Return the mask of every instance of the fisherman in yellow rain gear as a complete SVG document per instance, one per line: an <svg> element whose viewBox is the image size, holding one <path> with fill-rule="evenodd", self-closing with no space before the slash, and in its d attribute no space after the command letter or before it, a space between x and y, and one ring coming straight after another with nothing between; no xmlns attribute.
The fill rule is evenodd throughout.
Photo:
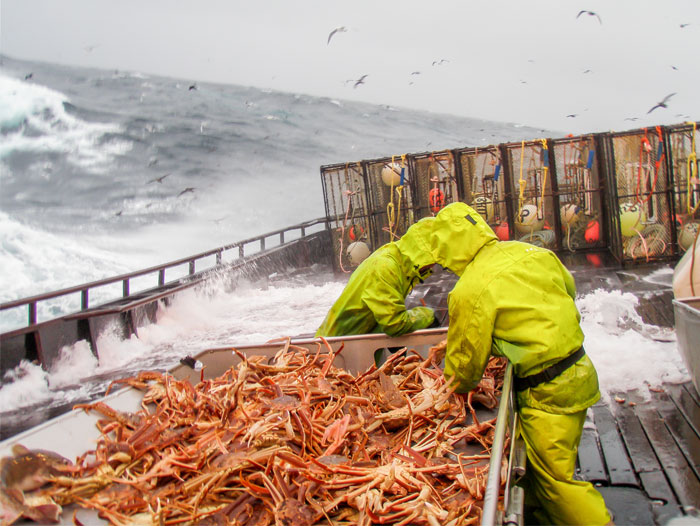
<svg viewBox="0 0 700 526"><path fill-rule="evenodd" d="M416 284L420 283L431 274L435 262L430 249L430 239L434 217L422 219L410 227L398 241L388 243L377 249L355 269L342 293L330 309L315 335L324 337L383 332L390 336L397 336L431 326L435 322L432 308L421 306L406 310L405 299Z"/></svg>
<svg viewBox="0 0 700 526"><path fill-rule="evenodd" d="M533 517L539 524L596 525L613 524L602 496L590 483L573 479L577 454L587 409L600 399L596 370L582 347L584 336L580 326L580 315L575 305L575 283L572 276L552 251L532 245L515 241L501 241L478 213L464 203L453 203L440 211L435 218L431 240L435 262L461 276L448 298L449 322L444 375L449 378L455 377L459 392L466 392L478 385L491 354L507 357L514 366L514 383L522 436L526 445L528 462L525 480L526 501L534 497L537 507Z"/></svg>

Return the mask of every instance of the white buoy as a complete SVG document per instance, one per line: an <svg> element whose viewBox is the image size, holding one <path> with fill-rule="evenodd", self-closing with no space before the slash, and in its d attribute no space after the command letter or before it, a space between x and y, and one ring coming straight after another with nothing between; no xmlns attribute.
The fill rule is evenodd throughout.
<svg viewBox="0 0 700 526"><path fill-rule="evenodd" d="M518 215L515 225L516 228L520 233L525 234L541 230L544 225L544 219L538 219L537 216L538 213L537 208L534 204L528 204L523 206Z"/></svg>
<svg viewBox="0 0 700 526"><path fill-rule="evenodd" d="M563 225L568 227L577 221L580 210L578 206L573 203L567 203L562 206L560 210L561 220Z"/></svg>
<svg viewBox="0 0 700 526"><path fill-rule="evenodd" d="M348 245L346 253L349 258L352 265L357 266L365 259L370 255L370 250L367 244L361 241L357 241L352 243Z"/></svg>
<svg viewBox="0 0 700 526"><path fill-rule="evenodd" d="M385 185L390 186L399 186L401 179L400 175L401 173L401 166L397 163L391 163L383 168L381 172L381 178Z"/></svg>

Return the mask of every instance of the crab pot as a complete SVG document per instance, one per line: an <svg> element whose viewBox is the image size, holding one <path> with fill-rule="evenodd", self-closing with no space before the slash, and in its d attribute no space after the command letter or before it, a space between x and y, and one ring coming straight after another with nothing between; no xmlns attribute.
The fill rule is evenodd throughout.
<svg viewBox="0 0 700 526"><path fill-rule="evenodd" d="M676 254L671 224L672 212L666 156L666 142L663 129L658 127L610 134L604 139L607 143L606 149L608 181L608 192L610 247L614 257L621 263L641 263L666 259Z"/></svg>
<svg viewBox="0 0 700 526"><path fill-rule="evenodd" d="M446 151L411 156L413 183L415 191L416 217L426 217L433 216L448 204L459 201L459 195L454 156L450 150Z"/></svg>
<svg viewBox="0 0 700 526"><path fill-rule="evenodd" d="M504 174L501 151L495 145L482 148L465 148L457 151L457 156L462 192L462 201L473 207L488 223L502 240L513 239L513 222L509 221L508 202L512 192L507 188L507 178Z"/></svg>
<svg viewBox="0 0 700 526"><path fill-rule="evenodd" d="M554 161L551 173L556 176L556 184L558 196L558 210L562 250L573 252L605 248L607 243L604 226L605 226L600 164L601 154L597 151L595 137L591 135L552 140L550 144Z"/></svg>
<svg viewBox="0 0 700 526"><path fill-rule="evenodd" d="M360 163L330 165L321 167L321 175L327 218L333 245L333 264L335 272L349 272L358 266L361 261L363 254L371 252L376 247L368 204L368 191L364 166Z"/></svg>
<svg viewBox="0 0 700 526"><path fill-rule="evenodd" d="M512 215L515 228L511 230L514 239L554 250L561 249L561 233L558 201L556 193L556 179L553 173L551 142L545 139L506 144L501 146L503 160L506 165L506 175L510 180L505 183L513 189L510 205L513 211Z"/></svg>
<svg viewBox="0 0 700 526"><path fill-rule="evenodd" d="M411 188L413 179L409 159L398 156L364 162L367 184L369 191L369 209L374 229L373 238L376 242L375 248L389 242L399 239L413 223L416 219Z"/></svg>
<svg viewBox="0 0 700 526"><path fill-rule="evenodd" d="M688 124L666 128L667 152L667 164L669 168L672 202L674 212L672 226L675 231L675 237L678 253L683 253L691 246L700 227L700 188L698 150L700 146L700 135L696 122Z"/></svg>

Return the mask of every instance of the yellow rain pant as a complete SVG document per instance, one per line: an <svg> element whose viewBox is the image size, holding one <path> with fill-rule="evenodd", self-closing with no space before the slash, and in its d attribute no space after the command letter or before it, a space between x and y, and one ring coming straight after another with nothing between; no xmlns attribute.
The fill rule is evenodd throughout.
<svg viewBox="0 0 700 526"><path fill-rule="evenodd" d="M586 410L571 414L555 414L528 407L521 407L519 411L521 433L526 445L528 462L524 484L527 499L534 498L541 509L534 514L540 524L583 525L604 525L610 523L611 519L602 496L590 482L573 480L578 448L586 415Z"/></svg>

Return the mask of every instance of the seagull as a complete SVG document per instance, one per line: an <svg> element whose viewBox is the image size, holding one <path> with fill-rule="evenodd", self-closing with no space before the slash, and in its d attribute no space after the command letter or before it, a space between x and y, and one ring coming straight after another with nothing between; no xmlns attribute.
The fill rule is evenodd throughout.
<svg viewBox="0 0 700 526"><path fill-rule="evenodd" d="M577 114L570 114L565 116L568 118L573 118L577 117Z"/></svg>
<svg viewBox="0 0 700 526"><path fill-rule="evenodd" d="M330 42L332 37L337 33L342 32L346 32L348 31L346 27L343 26L333 29L328 36L327 42L327 46Z"/></svg>
<svg viewBox="0 0 700 526"><path fill-rule="evenodd" d="M152 182L162 183L163 180L170 175L172 174L168 173L162 176L158 177L157 177L147 182L147 184L154 183Z"/></svg>
<svg viewBox="0 0 700 526"><path fill-rule="evenodd" d="M366 74L364 75L363 75L357 80L355 82L353 86L353 88L357 88L359 85L364 84L364 80L368 75Z"/></svg>
<svg viewBox="0 0 700 526"><path fill-rule="evenodd" d="M432 62L432 66L439 65L437 66L444 64L442 63L447 63L450 61L445 59L440 59L439 61L437 60Z"/></svg>
<svg viewBox="0 0 700 526"><path fill-rule="evenodd" d="M411 75L419 75L422 73L419 71L414 71L409 74Z"/></svg>
<svg viewBox="0 0 700 526"><path fill-rule="evenodd" d="M90 45L83 48L87 53L88 53L92 52L95 48L99 46L100 45Z"/></svg>
<svg viewBox="0 0 700 526"><path fill-rule="evenodd" d="M587 69L583 71L583 74L586 74L591 72L591 70L589 69Z"/></svg>
<svg viewBox="0 0 700 526"><path fill-rule="evenodd" d="M32 79L33 75L33 74L31 71L30 73L26 74L24 78L24 80L28 80Z"/></svg>
<svg viewBox="0 0 700 526"><path fill-rule="evenodd" d="M628 121L635 121L639 119L636 117L632 117L634 118L626 118L623 120Z"/></svg>
<svg viewBox="0 0 700 526"><path fill-rule="evenodd" d="M678 26L681 28L681 29L686 27L691 24L688 23L683 23Z"/></svg>
<svg viewBox="0 0 700 526"><path fill-rule="evenodd" d="M675 92L666 96L663 100L659 102L648 111L647 114L651 113L654 110L659 107L666 108L667 108L667 104L666 104L670 98L676 94Z"/></svg>
<svg viewBox="0 0 700 526"><path fill-rule="evenodd" d="M194 192L195 188L193 187L190 187L186 188L177 195L177 197L179 197L186 193L190 192Z"/></svg>
<svg viewBox="0 0 700 526"><path fill-rule="evenodd" d="M188 89L189 90L197 90L197 88L196 84L191 84Z"/></svg>
<svg viewBox="0 0 700 526"><path fill-rule="evenodd" d="M677 70L679 69L675 66L671 65L670 67L674 70L678 71Z"/></svg>
<svg viewBox="0 0 700 526"><path fill-rule="evenodd" d="M592 11L585 10L581 10L577 15L576 17L577 19L583 14L588 14L589 16L593 16L597 17L600 24L602 24L602 21L599 15L596 13Z"/></svg>

